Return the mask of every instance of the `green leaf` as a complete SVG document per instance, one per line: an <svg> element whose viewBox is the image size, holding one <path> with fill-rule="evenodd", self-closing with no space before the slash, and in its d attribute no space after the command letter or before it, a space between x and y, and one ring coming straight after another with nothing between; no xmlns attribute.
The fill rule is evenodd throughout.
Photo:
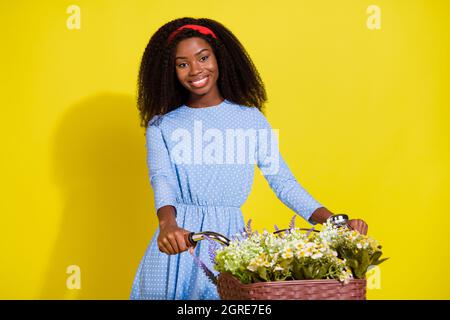
<svg viewBox="0 0 450 320"><path fill-rule="evenodd" d="M321 279L325 278L326 273L327 275L328 269L329 269L327 265L322 265L317 271L317 273L315 277L317 279Z"/></svg>
<svg viewBox="0 0 450 320"><path fill-rule="evenodd" d="M362 279L364 278L366 273L366 269L360 268L358 268L355 272L355 277L358 279Z"/></svg>
<svg viewBox="0 0 450 320"><path fill-rule="evenodd" d="M378 251L374 252L371 258L371 265L372 264L373 264L372 262L374 262L378 260L382 254L382 252L381 251Z"/></svg>
<svg viewBox="0 0 450 320"><path fill-rule="evenodd" d="M267 273L267 269L264 267L259 267L258 269L258 273L261 278L266 281L270 281L269 280Z"/></svg>
<svg viewBox="0 0 450 320"><path fill-rule="evenodd" d="M383 262L389 259L390 258L385 258L381 259L372 263L374 265L378 265Z"/></svg>
<svg viewBox="0 0 450 320"><path fill-rule="evenodd" d="M346 259L346 264L351 268L353 269L357 269L359 265L358 261L355 259L348 259L347 261Z"/></svg>
<svg viewBox="0 0 450 320"><path fill-rule="evenodd" d="M304 266L303 271L306 279L313 279L313 266L311 265L306 265L308 266Z"/></svg>
<svg viewBox="0 0 450 320"><path fill-rule="evenodd" d="M302 265L297 264L293 267L292 272L292 274L295 280L301 280L305 279L305 274L304 276L303 270L301 266Z"/></svg>
<svg viewBox="0 0 450 320"><path fill-rule="evenodd" d="M361 254L361 258L360 265L361 269L364 270L364 274L367 270L367 269L370 264L370 259L369 254L367 250L363 250Z"/></svg>

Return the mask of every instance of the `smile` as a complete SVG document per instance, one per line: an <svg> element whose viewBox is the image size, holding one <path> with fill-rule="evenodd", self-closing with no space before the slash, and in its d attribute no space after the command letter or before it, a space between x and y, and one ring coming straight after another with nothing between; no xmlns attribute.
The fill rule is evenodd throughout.
<svg viewBox="0 0 450 320"><path fill-rule="evenodd" d="M192 82L190 82L194 87L199 88L203 87L207 84L209 80L209 76L207 76L199 80Z"/></svg>

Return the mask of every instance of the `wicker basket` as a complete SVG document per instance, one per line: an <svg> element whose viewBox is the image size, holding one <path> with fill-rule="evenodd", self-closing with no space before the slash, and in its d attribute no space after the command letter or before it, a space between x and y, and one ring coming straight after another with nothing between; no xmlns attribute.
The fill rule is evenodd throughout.
<svg viewBox="0 0 450 320"><path fill-rule="evenodd" d="M263 282L248 284L243 284L229 273L221 273L218 279L217 286L218 292L222 300L366 300L366 279L352 279L349 283L345 285L336 280L299 280L283 281Z"/></svg>

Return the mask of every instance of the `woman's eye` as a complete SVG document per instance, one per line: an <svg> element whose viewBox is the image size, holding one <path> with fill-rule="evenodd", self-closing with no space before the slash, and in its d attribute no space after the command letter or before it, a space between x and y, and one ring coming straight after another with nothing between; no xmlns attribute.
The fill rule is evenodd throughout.
<svg viewBox="0 0 450 320"><path fill-rule="evenodd" d="M200 59L203 61L207 60L209 56L205 56ZM204 60L202 60L203 58ZM206 59L204 59L204 58L205 58Z"/></svg>
<svg viewBox="0 0 450 320"><path fill-rule="evenodd" d="M183 68L186 63L182 63L178 65L179 67Z"/></svg>

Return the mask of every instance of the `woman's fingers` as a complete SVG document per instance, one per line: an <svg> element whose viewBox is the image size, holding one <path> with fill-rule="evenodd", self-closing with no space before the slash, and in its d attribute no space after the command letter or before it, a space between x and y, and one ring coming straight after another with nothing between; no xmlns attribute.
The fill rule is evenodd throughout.
<svg viewBox="0 0 450 320"><path fill-rule="evenodd" d="M183 252L187 250L187 245L185 240L185 236L184 233L177 233L176 236L177 244L179 251L177 252Z"/></svg>
<svg viewBox="0 0 450 320"><path fill-rule="evenodd" d="M175 235L172 235L168 236L169 243L171 250L170 249L171 254L175 254L179 252L178 246L177 242L176 237Z"/></svg>
<svg viewBox="0 0 450 320"><path fill-rule="evenodd" d="M355 230L364 235L366 235L368 230L368 226L366 222L361 219L351 219L353 220L349 220L348 224L350 227L350 228Z"/></svg>
<svg viewBox="0 0 450 320"><path fill-rule="evenodd" d="M365 235L366 235L368 230L368 226L367 223L362 220L360 220L359 222L358 220L359 227L361 231L360 232Z"/></svg>
<svg viewBox="0 0 450 320"><path fill-rule="evenodd" d="M185 233L183 232L176 232L174 233L169 235L164 238L160 241L158 242L158 246L161 252L168 254L177 254L186 251L188 248L185 237Z"/></svg>
<svg viewBox="0 0 450 320"><path fill-rule="evenodd" d="M160 246L160 251L167 254L175 254L175 251L172 246L168 238L163 238L160 243L159 248Z"/></svg>
<svg viewBox="0 0 450 320"><path fill-rule="evenodd" d="M165 246L161 240L158 244L158 247L161 253L170 254L170 252L166 245Z"/></svg>

